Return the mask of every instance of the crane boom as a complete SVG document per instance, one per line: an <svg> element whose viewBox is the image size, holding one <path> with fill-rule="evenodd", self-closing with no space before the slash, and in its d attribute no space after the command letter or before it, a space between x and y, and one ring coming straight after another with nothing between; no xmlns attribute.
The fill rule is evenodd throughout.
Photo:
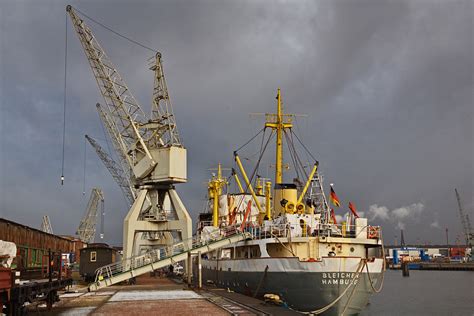
<svg viewBox="0 0 474 316"><path fill-rule="evenodd" d="M96 228L97 222L97 218L99 211L99 203L104 204L104 198L102 190L98 188L93 188L91 194L85 213L76 232L81 240L87 243L93 243L95 238ZM101 211L103 208L101 205Z"/></svg>
<svg viewBox="0 0 474 316"><path fill-rule="evenodd" d="M181 141L178 132L171 102L165 78L163 68L161 57L161 52L156 54L155 62L150 65L150 70L154 71L154 84L152 105L151 118L152 121L159 121L164 128L165 132L162 133L163 145L170 145L181 146Z"/></svg>
<svg viewBox="0 0 474 316"><path fill-rule="evenodd" d="M130 182L130 177L126 175L124 171L103 149L94 139L87 135L85 137L94 149L99 157L111 174L115 181L119 186L122 192L127 199L131 206L135 199L135 192L131 183Z"/></svg>
<svg viewBox="0 0 474 316"><path fill-rule="evenodd" d="M147 147L143 138L150 134L147 129L138 130L140 122L147 122L147 117L132 94L115 67L89 28L84 22L76 13L72 6L68 5L66 9L70 16L91 68L105 102L109 114L114 123L114 128L116 128L116 135L127 148L126 152L133 151L141 152L149 158L149 172L156 164ZM136 158L137 154L131 154L132 159ZM152 134L152 138L156 136Z"/></svg>

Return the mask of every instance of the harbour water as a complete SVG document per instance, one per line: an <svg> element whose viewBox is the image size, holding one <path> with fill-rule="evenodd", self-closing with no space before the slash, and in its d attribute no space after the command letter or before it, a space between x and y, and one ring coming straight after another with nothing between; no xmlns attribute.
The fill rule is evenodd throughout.
<svg viewBox="0 0 474 316"><path fill-rule="evenodd" d="M384 288L381 293L374 295L370 298L370 303L361 315L402 315L406 316L417 315L474 315L474 272L470 271L410 271L410 277L402 277L401 270L387 270L385 274Z"/></svg>

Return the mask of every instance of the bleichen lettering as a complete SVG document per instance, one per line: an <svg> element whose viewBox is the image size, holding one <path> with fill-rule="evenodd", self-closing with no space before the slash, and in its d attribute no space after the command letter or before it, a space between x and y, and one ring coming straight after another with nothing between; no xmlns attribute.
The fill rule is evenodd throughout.
<svg viewBox="0 0 474 316"><path fill-rule="evenodd" d="M358 279L359 275L356 279L356 273L344 272L337 272L327 273L323 272L322 275L321 284L326 285L342 285L357 284Z"/></svg>

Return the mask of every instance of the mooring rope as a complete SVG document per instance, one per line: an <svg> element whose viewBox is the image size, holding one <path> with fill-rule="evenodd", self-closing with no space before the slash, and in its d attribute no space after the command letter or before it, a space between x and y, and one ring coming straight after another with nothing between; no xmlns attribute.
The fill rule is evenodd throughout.
<svg viewBox="0 0 474 316"><path fill-rule="evenodd" d="M356 273L349 284L343 292L332 302L324 307L317 310L306 312L296 310L289 307L289 309L301 314L308 315L317 315L322 313L328 310L334 306L347 292L350 288L354 286L355 289L355 282L354 282L359 276L363 269L365 264L366 264L366 259L362 258L356 271Z"/></svg>
<svg viewBox="0 0 474 316"><path fill-rule="evenodd" d="M383 265L382 272L381 281L380 285L378 289L375 289L369 271L367 263L366 264L367 268L367 272L369 280L369 282L373 291L376 293L380 293L383 287L384 281L384 276L386 268L386 264L385 253L382 236L380 236L381 243L382 247L382 251Z"/></svg>

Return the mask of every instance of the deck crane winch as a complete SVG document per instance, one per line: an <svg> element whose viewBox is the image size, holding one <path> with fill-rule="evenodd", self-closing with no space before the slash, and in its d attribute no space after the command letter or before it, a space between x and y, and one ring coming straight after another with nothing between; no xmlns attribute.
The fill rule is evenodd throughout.
<svg viewBox="0 0 474 316"><path fill-rule="evenodd" d="M178 238L182 240L190 240L192 233L191 219L185 207L174 188L174 184L187 182L186 167L186 150L180 141L164 76L160 53L156 53L154 65L149 68L154 72L155 78L151 116L145 114L90 29L78 15L72 6L68 5L66 8L83 48L105 102L102 110L106 114L104 123L117 151L118 156L127 162L132 172L130 177L137 192L136 199L124 220L123 235L124 259L145 250L161 247L164 242L158 236L167 236L169 232L178 232ZM138 242L137 238L143 234L151 237L145 242Z"/></svg>
<svg viewBox="0 0 474 316"><path fill-rule="evenodd" d="M101 226L103 230L104 196L102 190L98 188L93 188L87 206L85 213L76 232L76 233L83 242L88 243L93 243L95 239L96 230L98 213L100 212L102 215L102 224ZM101 239L103 236L103 231L101 231Z"/></svg>

